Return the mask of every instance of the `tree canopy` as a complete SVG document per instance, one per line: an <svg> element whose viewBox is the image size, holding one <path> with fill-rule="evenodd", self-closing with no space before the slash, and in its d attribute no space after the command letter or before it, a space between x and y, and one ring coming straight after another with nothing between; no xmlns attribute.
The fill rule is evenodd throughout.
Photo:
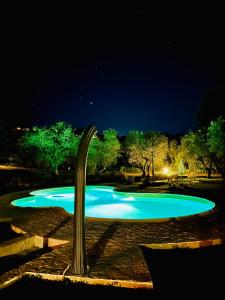
<svg viewBox="0 0 225 300"><path fill-rule="evenodd" d="M225 119L221 115L219 118L214 121L211 122L209 127L208 128L208 140L209 148L210 152L212 152L215 165L225 181Z"/></svg>
<svg viewBox="0 0 225 300"><path fill-rule="evenodd" d="M147 180L151 177L154 182L155 172L161 174L164 166L169 167L170 173L183 174L190 176L194 176L199 173L204 174L207 172L209 179L213 170L217 170L225 180L225 118L221 116L211 122L207 128L203 127L195 131L190 131L186 135L181 136L180 140L170 139L165 135L159 132L151 131L145 132L134 130L130 131L122 144L119 140L116 130L112 129L105 130L102 134L95 135L89 148L87 170L88 174L102 174L113 166L120 164L124 166L137 168L142 171L142 176ZM34 127L23 136L21 144L24 150L29 151L28 156L34 155L36 161L41 165L50 170L52 174L58 174L58 168L65 162L71 162L77 152L80 136L75 135L71 126L63 122L59 122L49 127ZM118 157L123 159L118 161Z"/></svg>
<svg viewBox="0 0 225 300"><path fill-rule="evenodd" d="M97 172L95 173L101 174L108 168L113 165L115 165L120 154L120 143L118 139L116 130L112 129L108 129L108 130L103 131L103 135L102 139L100 138L95 138L93 142L91 143L89 151L88 168L88 169L92 171L92 173Z"/></svg>
<svg viewBox="0 0 225 300"><path fill-rule="evenodd" d="M127 136L126 141L126 146L128 154L130 164L140 168L142 171L142 176L145 177L145 176L150 177L150 167L152 171L152 178L154 181L154 167L158 168L162 167L165 161L168 148L168 140L165 136L158 132L150 131L144 134L143 132L135 131L130 131Z"/></svg>
<svg viewBox="0 0 225 300"><path fill-rule="evenodd" d="M49 167L52 175L58 175L58 167L70 156L75 154L76 152L79 140L74 134L73 130L71 126L63 122L58 122L50 127L33 127L31 131L27 132L23 138L22 142L22 146L26 149L34 149L37 157L46 167Z"/></svg>

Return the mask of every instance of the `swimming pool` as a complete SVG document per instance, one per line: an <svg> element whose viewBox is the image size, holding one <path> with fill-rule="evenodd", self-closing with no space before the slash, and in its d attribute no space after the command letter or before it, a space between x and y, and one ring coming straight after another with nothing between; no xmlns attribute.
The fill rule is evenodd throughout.
<svg viewBox="0 0 225 300"><path fill-rule="evenodd" d="M127 219L138 220L167 218L188 216L205 212L212 209L216 206L212 201L202 198L191 196L177 194L143 193L139 193L121 192L115 191L113 187L107 186L86 186L85 193L85 216L88 217L98 218ZM54 188L32 191L29 197L17 199L12 202L13 205L23 207L62 207L69 213L73 214L74 210L74 187L61 187L59 188Z"/></svg>

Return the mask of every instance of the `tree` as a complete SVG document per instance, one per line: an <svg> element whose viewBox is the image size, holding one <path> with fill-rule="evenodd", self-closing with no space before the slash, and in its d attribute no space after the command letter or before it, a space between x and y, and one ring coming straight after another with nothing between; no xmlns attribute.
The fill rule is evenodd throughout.
<svg viewBox="0 0 225 300"><path fill-rule="evenodd" d="M35 127L30 131L26 133L22 140L21 144L23 148L28 149L33 149L38 160L42 162L46 167L50 168L50 171L53 176L58 175L58 167L65 162L68 157L72 155L75 155L79 140L74 134L71 126L63 122L59 122L49 127Z"/></svg>
<svg viewBox="0 0 225 300"><path fill-rule="evenodd" d="M207 133L209 148L210 151L213 155L213 159L216 167L219 172L224 180L225 180L225 119L221 115L219 118L214 121L211 122L209 127L208 128L208 133Z"/></svg>
<svg viewBox="0 0 225 300"><path fill-rule="evenodd" d="M202 165L205 171L207 172L208 178L210 178L212 170L213 162L212 154L210 153L208 144L207 139L207 131L203 129L201 129L195 132L190 131L185 137L186 141L186 147L188 148L189 154L190 155L198 160Z"/></svg>
<svg viewBox="0 0 225 300"><path fill-rule="evenodd" d="M188 168L189 174L189 176L195 176L198 171L201 170L201 165L195 152L191 146L190 141L190 136L188 135L186 135L181 138L181 143L179 147L178 148L178 152L176 162L177 166L177 170L181 169L182 163L187 170Z"/></svg>
<svg viewBox="0 0 225 300"><path fill-rule="evenodd" d="M128 162L132 165L141 169L142 171L142 176L145 177L147 172L147 169L150 164L150 159L147 154L146 151L145 142L145 138L143 132L141 132L133 130L129 132L126 138L125 142L125 146L127 150L128 156Z"/></svg>
<svg viewBox="0 0 225 300"><path fill-rule="evenodd" d="M108 168L113 165L115 165L120 154L120 143L117 137L117 133L116 130L112 129L108 129L103 132L103 137L102 139L98 138L95 138L90 146L89 155L88 169L96 172L100 175Z"/></svg>
<svg viewBox="0 0 225 300"><path fill-rule="evenodd" d="M148 153L150 153L151 160L152 176L152 181L156 180L155 179L155 170L160 169L164 166L166 158L168 151L168 138L164 135L159 132L152 131L145 133Z"/></svg>
<svg viewBox="0 0 225 300"><path fill-rule="evenodd" d="M179 162L177 171L179 176L183 177L183 176L185 173L185 167L183 162L181 158L181 160Z"/></svg>
<svg viewBox="0 0 225 300"><path fill-rule="evenodd" d="M177 172L177 162L178 148L178 144L177 140L173 139L169 142L168 148L167 159L166 159L168 164L173 172Z"/></svg>
<svg viewBox="0 0 225 300"><path fill-rule="evenodd" d="M154 182L154 173L155 169L159 169L163 166L168 148L168 140L165 136L158 132L151 131L144 134L143 132L135 131L130 131L126 139L126 145L128 153L129 158L129 162L133 165L140 168L142 171L142 176L149 178L150 176L150 168L152 172L152 179Z"/></svg>
<svg viewBox="0 0 225 300"><path fill-rule="evenodd" d="M88 155L87 168L87 172L90 176L90 174L94 174L96 173L98 157L98 146L100 142L98 136L94 136L94 138L92 138L92 140L91 144L89 148Z"/></svg>

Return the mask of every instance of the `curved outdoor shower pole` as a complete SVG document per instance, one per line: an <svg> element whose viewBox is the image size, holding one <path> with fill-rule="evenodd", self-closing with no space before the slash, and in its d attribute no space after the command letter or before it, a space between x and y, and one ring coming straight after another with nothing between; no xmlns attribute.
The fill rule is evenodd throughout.
<svg viewBox="0 0 225 300"><path fill-rule="evenodd" d="M87 272L87 262L85 242L85 229L84 225L85 211L85 196L86 174L86 168L88 152L89 145L93 136L97 131L95 125L91 125L84 130L80 141L76 158L75 173L75 194L74 217L74 232L73 243L72 266L72 273L79 275L85 275Z"/></svg>

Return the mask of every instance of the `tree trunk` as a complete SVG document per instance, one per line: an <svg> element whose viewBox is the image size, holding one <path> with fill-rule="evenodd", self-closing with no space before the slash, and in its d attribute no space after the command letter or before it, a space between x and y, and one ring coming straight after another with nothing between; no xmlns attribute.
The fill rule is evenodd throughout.
<svg viewBox="0 0 225 300"><path fill-rule="evenodd" d="M207 171L207 178L210 179L211 178L212 168L212 163L213 161L211 157L209 168L208 166Z"/></svg>
<svg viewBox="0 0 225 300"><path fill-rule="evenodd" d="M214 160L213 160L218 172L219 172L222 178L224 183L225 183L225 168L223 165L222 167L219 165L220 163L216 157L214 157Z"/></svg>
<svg viewBox="0 0 225 300"><path fill-rule="evenodd" d="M146 168L147 168L147 180L149 183L150 175L150 164L148 164Z"/></svg>
<svg viewBox="0 0 225 300"><path fill-rule="evenodd" d="M98 171L98 175L102 175L102 174L105 170L107 168L104 167L102 168Z"/></svg>
<svg viewBox="0 0 225 300"><path fill-rule="evenodd" d="M205 169L207 173L207 178L209 179L211 178L212 168L213 159L211 156L210 161L209 167L207 167L206 163L204 161L204 157L200 157L199 160L201 162Z"/></svg>
<svg viewBox="0 0 225 300"><path fill-rule="evenodd" d="M142 173L142 177L145 178L146 177L146 173L145 166L141 166Z"/></svg>
<svg viewBox="0 0 225 300"><path fill-rule="evenodd" d="M56 165L52 165L51 168L51 173L52 177L57 177L59 174L58 170L58 166Z"/></svg>
<svg viewBox="0 0 225 300"><path fill-rule="evenodd" d="M155 179L154 166L154 156L153 158L154 154L153 156L153 150L152 152L152 181L156 180Z"/></svg>

